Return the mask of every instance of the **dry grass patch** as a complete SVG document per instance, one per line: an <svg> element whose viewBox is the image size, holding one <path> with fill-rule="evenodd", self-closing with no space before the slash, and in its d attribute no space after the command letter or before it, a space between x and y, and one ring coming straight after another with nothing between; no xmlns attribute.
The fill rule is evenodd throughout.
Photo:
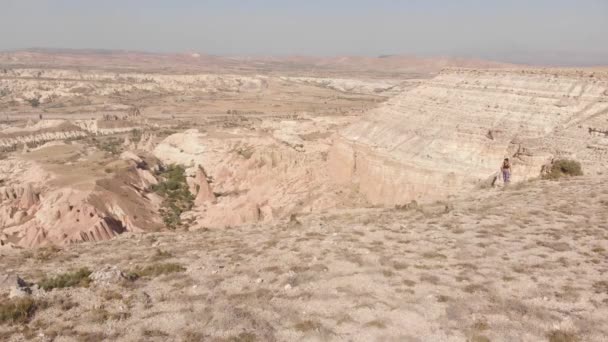
<svg viewBox="0 0 608 342"><path fill-rule="evenodd" d="M304 320L306 321L301 321L297 323L294 325L294 329L299 332L305 333L314 331L319 332L323 329L323 327L321 323L316 321L310 320Z"/></svg>
<svg viewBox="0 0 608 342"><path fill-rule="evenodd" d="M393 264L393 268L396 270L403 270L408 268L408 264L407 264L403 262L394 262Z"/></svg>
<svg viewBox="0 0 608 342"><path fill-rule="evenodd" d="M365 328L370 328L385 329L387 328L386 324L382 321L378 319L374 320L373 320L366 323L364 325Z"/></svg>
<svg viewBox="0 0 608 342"><path fill-rule="evenodd" d="M537 245L551 249L558 252L563 252L572 250L571 246L567 243L565 242L553 242L537 241Z"/></svg>
<svg viewBox="0 0 608 342"><path fill-rule="evenodd" d="M229 337L225 339L220 339L216 341L220 342L252 342L257 341L256 336L256 335L251 333L245 332L243 332L238 335Z"/></svg>
<svg viewBox="0 0 608 342"><path fill-rule="evenodd" d="M33 258L39 261L47 261L51 259L57 255L61 250L58 248L54 246L49 246L51 247L46 247L38 249L35 253L34 252Z"/></svg>
<svg viewBox="0 0 608 342"><path fill-rule="evenodd" d="M443 295L438 295L437 297L437 301L441 303L443 303L448 302L451 298L449 296Z"/></svg>
<svg viewBox="0 0 608 342"><path fill-rule="evenodd" d="M447 256L443 254L436 252L432 251L434 252L426 252L422 254L422 258L423 257L427 259L447 259Z"/></svg>
<svg viewBox="0 0 608 342"><path fill-rule="evenodd" d="M104 290L101 294L102 298L103 298L107 301L118 300L122 300L123 298L122 294L119 293L119 292L112 290Z"/></svg>
<svg viewBox="0 0 608 342"><path fill-rule="evenodd" d="M487 337L483 335L473 335L469 340L468 338L468 342L491 342L491 340Z"/></svg>
<svg viewBox="0 0 608 342"><path fill-rule="evenodd" d="M578 337L574 334L572 333L559 330L551 330L547 335L549 342L575 342L579 341Z"/></svg>
<svg viewBox="0 0 608 342"><path fill-rule="evenodd" d="M156 277L162 275L185 271L186 268L179 264L173 263L158 263L142 267L139 266L127 273L127 274L130 279L135 279L149 277Z"/></svg>
<svg viewBox="0 0 608 342"><path fill-rule="evenodd" d="M406 286L411 287L415 286L416 282L411 280L405 279L403 281L402 279L402 284Z"/></svg>
<svg viewBox="0 0 608 342"><path fill-rule="evenodd" d="M420 276L420 281L426 282L430 283L434 285L438 284L439 280L440 280L439 277L438 277L434 275L424 274Z"/></svg>
<svg viewBox="0 0 608 342"><path fill-rule="evenodd" d="M27 323L32 317L40 305L33 299L28 297L23 298L3 299L0 303L0 324L13 324L17 323L20 324Z"/></svg>
<svg viewBox="0 0 608 342"><path fill-rule="evenodd" d="M480 284L471 284L466 286L465 286L463 290L468 293L483 292L488 292L488 290L484 285Z"/></svg>
<svg viewBox="0 0 608 342"><path fill-rule="evenodd" d="M46 291L49 291L56 288L81 287L88 287L91 281L90 277L91 271L86 268L82 268L76 271L64 273L53 277L48 278L46 277L37 284Z"/></svg>
<svg viewBox="0 0 608 342"><path fill-rule="evenodd" d="M169 334L166 333L160 330L154 329L143 329L142 332L141 332L144 337L149 339L150 338L158 337L165 338L169 337Z"/></svg>
<svg viewBox="0 0 608 342"><path fill-rule="evenodd" d="M608 281L598 281L593 284L593 288L596 294L601 294L603 293L608 295Z"/></svg>
<svg viewBox="0 0 608 342"><path fill-rule="evenodd" d="M57 306L63 311L68 311L74 308L79 306L79 303L78 303L74 301L70 298L61 297L56 301L52 304Z"/></svg>
<svg viewBox="0 0 608 342"><path fill-rule="evenodd" d="M102 308L97 308L90 311L90 321L96 323L101 324L109 320L125 320L129 318L131 314L127 312L118 312L112 313L106 310L105 308L101 307Z"/></svg>
<svg viewBox="0 0 608 342"><path fill-rule="evenodd" d="M198 342L205 341L207 336L199 332L190 331L186 331L188 332L185 332L181 341L184 342Z"/></svg>
<svg viewBox="0 0 608 342"><path fill-rule="evenodd" d="M160 249L156 249L154 254L151 258L152 261L158 261L166 259L173 257L172 253Z"/></svg>
<svg viewBox="0 0 608 342"><path fill-rule="evenodd" d="M75 332L74 336L76 337L78 341L86 342L93 341L108 341L111 336L107 336L107 335L101 332Z"/></svg>

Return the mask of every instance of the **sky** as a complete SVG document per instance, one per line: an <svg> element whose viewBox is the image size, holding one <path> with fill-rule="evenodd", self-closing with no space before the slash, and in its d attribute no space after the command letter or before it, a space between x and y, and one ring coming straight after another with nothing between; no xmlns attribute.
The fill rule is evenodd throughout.
<svg viewBox="0 0 608 342"><path fill-rule="evenodd" d="M487 59L510 62L550 65L608 65L608 0L321 0L77 0L0 0L0 50L11 50L36 47L114 49L155 52L196 52L220 55L295 55L328 56L351 55L372 56L398 54L424 56L448 56Z"/></svg>

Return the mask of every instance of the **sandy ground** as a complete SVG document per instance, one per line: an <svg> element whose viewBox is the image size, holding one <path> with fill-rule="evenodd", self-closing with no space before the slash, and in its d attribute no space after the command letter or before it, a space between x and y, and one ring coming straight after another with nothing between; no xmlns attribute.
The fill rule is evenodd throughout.
<svg viewBox="0 0 608 342"><path fill-rule="evenodd" d="M33 297L42 304L27 324L0 325L0 341L77 341L479 341L608 341L608 180L606 176L584 177L561 181L534 181L501 189L482 190L450 201L406 210L388 209L359 209L310 215L276 225L252 225L229 229L140 235L130 234L103 243L74 245L61 250L0 250L0 269L5 273L18 275L34 283L44 277L87 266L92 272L109 265L127 272L141 266L174 263L184 266L185 271L111 283L34 292Z"/></svg>

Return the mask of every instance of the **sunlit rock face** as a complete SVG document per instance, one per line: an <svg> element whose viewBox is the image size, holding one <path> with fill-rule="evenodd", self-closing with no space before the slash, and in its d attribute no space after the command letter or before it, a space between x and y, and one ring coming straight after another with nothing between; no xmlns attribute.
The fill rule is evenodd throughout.
<svg viewBox="0 0 608 342"><path fill-rule="evenodd" d="M457 70L445 70L435 78L399 95L339 132L330 151L329 158L332 179L339 183L355 183L371 203L389 205L415 200L437 200L491 178L498 172L503 158L510 157L514 165L512 180L519 181L538 176L542 166L553 158L564 157L578 159L589 173L606 167L608 160L608 75L604 72L588 72L569 70Z"/></svg>

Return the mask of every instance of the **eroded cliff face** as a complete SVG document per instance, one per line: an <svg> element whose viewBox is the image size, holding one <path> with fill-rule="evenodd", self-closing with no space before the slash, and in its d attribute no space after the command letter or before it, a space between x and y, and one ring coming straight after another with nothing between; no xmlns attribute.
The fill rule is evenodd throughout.
<svg viewBox="0 0 608 342"><path fill-rule="evenodd" d="M246 130L240 129L205 132L191 130L169 136L154 149L154 155L166 164L180 164L187 167L192 193L196 196L194 212L190 214L196 219L196 227L228 227L253 222L266 222L287 217L293 213L309 212L351 205L356 200L348 197L349 191L328 182L326 154L331 142L328 131L334 130L334 125L351 119L345 118L317 118L309 121L298 122L294 121L266 122L261 130Z"/></svg>
<svg viewBox="0 0 608 342"><path fill-rule="evenodd" d="M157 212L162 199L146 190L156 181L151 164L134 155L110 162L99 159L94 153L90 154L82 146L57 144L43 147L30 152L26 157L15 157L0 161L0 242L26 247L42 246L51 244L60 245L84 241L95 241L106 240L126 231L153 231L163 229L163 224ZM48 156L52 157L73 156L76 161L66 165L59 164L51 159L46 160L40 156Z"/></svg>
<svg viewBox="0 0 608 342"><path fill-rule="evenodd" d="M470 188L496 174L504 157L511 157L514 165L512 181L518 181L539 175L542 165L557 157L567 157L579 160L586 171L592 173L607 166L608 160L608 81L608 74L546 69L548 70L446 70L437 77L391 99L385 105L373 110L360 120L339 132L329 153L329 168L333 180L341 184L355 184L371 203L388 205L405 203L412 200L437 200L464 189Z"/></svg>

